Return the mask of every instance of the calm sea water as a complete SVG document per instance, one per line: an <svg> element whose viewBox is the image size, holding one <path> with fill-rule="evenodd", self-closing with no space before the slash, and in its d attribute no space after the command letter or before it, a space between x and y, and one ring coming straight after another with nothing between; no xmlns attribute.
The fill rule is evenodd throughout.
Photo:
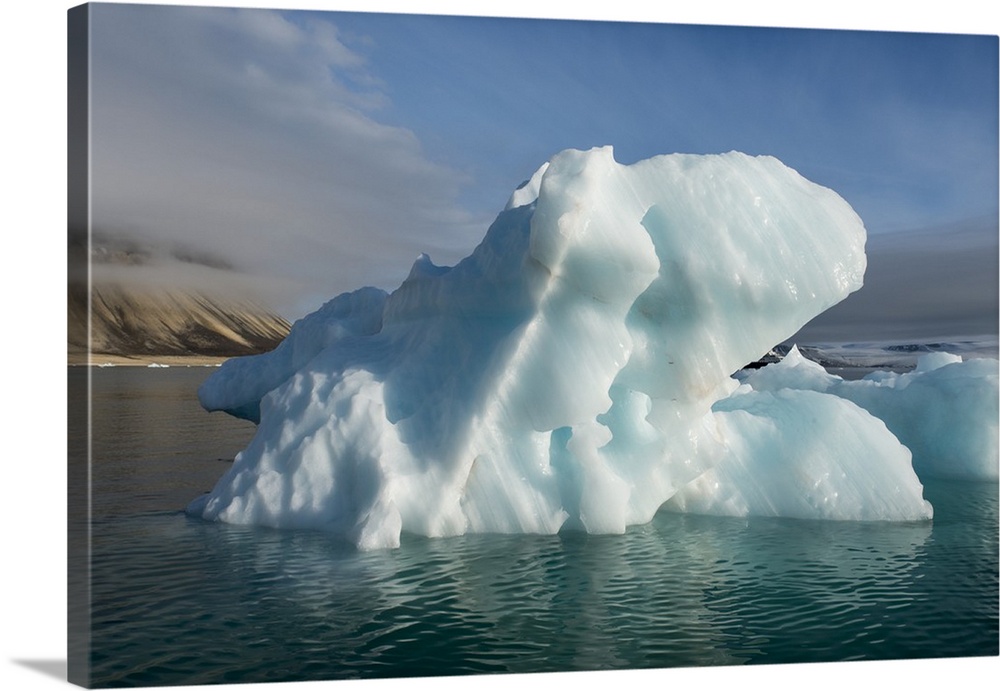
<svg viewBox="0 0 1000 691"><path fill-rule="evenodd" d="M93 482L92 682L102 687L692 666L998 655L998 489L993 483L925 482L926 496L936 508L933 523L871 524L688 516L664 513L621 536L470 536L431 540L406 535L399 550L360 553L326 535L211 524L183 515L185 503L210 488L253 434L253 425L200 410L193 392L212 370L201 368L110 368L93 370ZM70 368L70 377L87 377L85 368Z"/></svg>

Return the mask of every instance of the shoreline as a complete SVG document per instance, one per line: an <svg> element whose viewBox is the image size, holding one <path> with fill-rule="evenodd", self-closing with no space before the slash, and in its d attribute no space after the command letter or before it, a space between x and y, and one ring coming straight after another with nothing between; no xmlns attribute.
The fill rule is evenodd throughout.
<svg viewBox="0 0 1000 691"><path fill-rule="evenodd" d="M175 367L205 367L218 366L235 356L176 355L140 355L128 356L108 354L82 353L69 353L67 365L71 367L78 366L103 367L111 366L148 367L157 365Z"/></svg>

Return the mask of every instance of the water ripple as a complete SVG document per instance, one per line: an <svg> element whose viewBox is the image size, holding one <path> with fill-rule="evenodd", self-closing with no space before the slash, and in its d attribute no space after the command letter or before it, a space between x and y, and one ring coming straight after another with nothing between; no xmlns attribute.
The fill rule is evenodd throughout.
<svg viewBox="0 0 1000 691"><path fill-rule="evenodd" d="M176 685L431 675L987 655L998 655L998 489L990 484L935 482L924 488L935 509L934 522L892 525L762 519L749 520L664 514L621 535L473 536L431 540L404 534L401 550L361 553L321 533L295 533L206 523L185 517L178 509L214 482L231 447L239 449L239 430L191 427L182 455L155 451L163 436L207 416L163 392L148 411L130 400L132 423L108 414L101 417L102 439L119 439L118 448L100 448L93 475L100 487L93 526L92 684L96 686ZM175 426L144 441L129 436L130 424L146 430L162 419L175 419Z"/></svg>

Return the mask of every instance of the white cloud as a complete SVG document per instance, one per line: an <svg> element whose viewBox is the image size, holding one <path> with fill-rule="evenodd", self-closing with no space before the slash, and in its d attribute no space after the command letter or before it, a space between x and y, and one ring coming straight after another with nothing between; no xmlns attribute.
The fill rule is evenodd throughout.
<svg viewBox="0 0 1000 691"><path fill-rule="evenodd" d="M323 16L283 15L265 10L96 5L92 26L93 200L95 228L198 245L260 276L260 282L296 280L315 306L317 300L370 283L392 288L402 279L419 251L430 250L438 261L452 262L466 255L484 231L483 222L457 210L456 198L464 181L460 174L429 159L413 131L381 123L376 115L391 102L363 55L343 41L335 25Z"/></svg>

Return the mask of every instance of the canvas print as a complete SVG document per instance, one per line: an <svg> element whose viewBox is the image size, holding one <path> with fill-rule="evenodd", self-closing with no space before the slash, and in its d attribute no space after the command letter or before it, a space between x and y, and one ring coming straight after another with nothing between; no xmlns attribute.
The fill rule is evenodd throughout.
<svg viewBox="0 0 1000 691"><path fill-rule="evenodd" d="M625 670L998 656L998 41L997 36L94 3L69 10L69 679L96 688Z"/></svg>

